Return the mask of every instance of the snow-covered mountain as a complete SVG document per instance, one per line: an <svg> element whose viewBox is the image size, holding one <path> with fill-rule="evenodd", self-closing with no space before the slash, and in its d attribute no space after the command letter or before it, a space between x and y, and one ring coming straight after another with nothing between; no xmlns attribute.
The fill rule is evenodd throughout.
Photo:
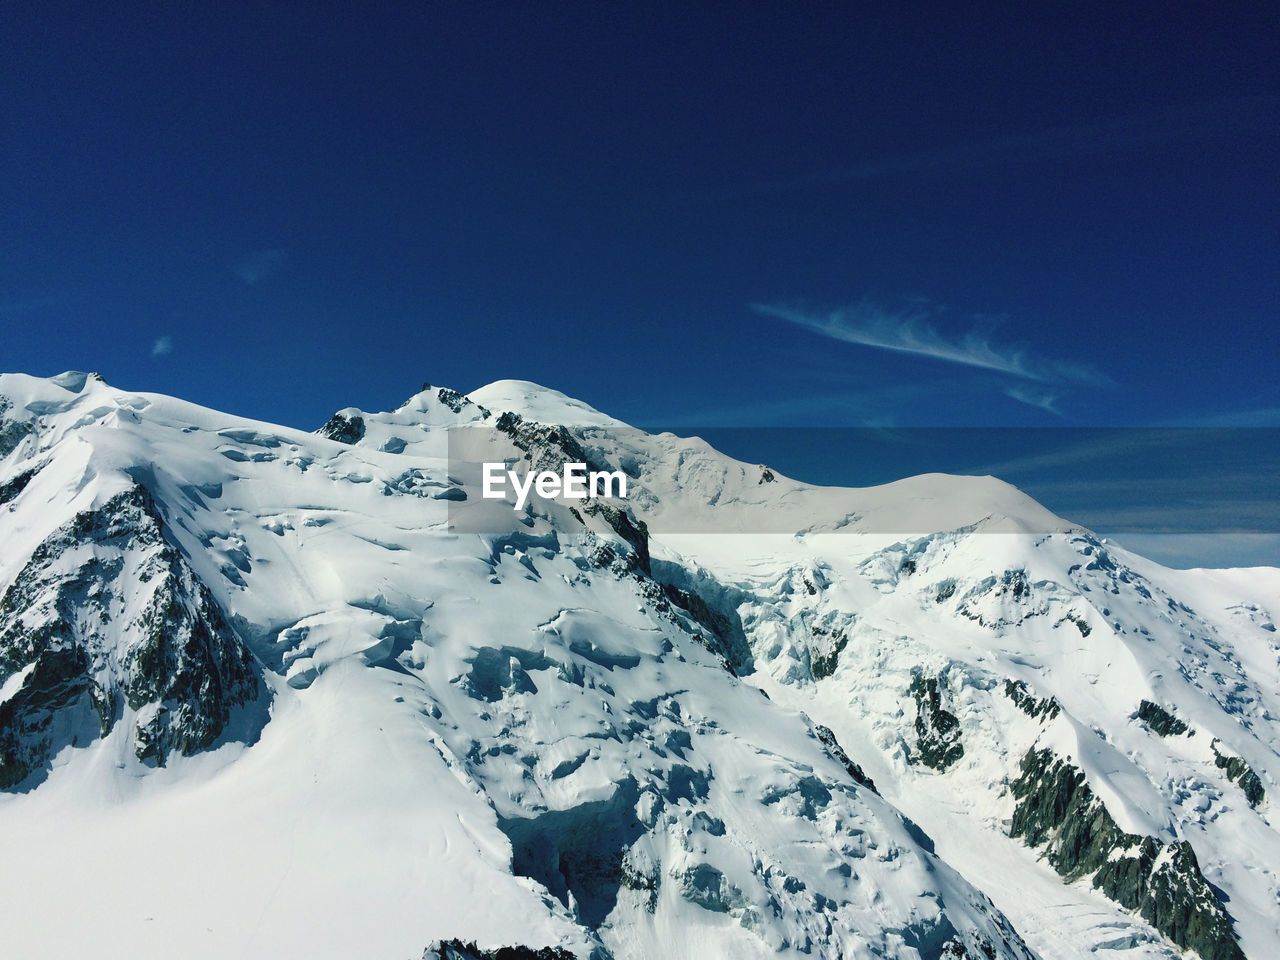
<svg viewBox="0 0 1280 960"><path fill-rule="evenodd" d="M91 374L0 377L0 917L6 955L25 957L481 957L517 945L559 956L1049 958L1274 957L1280 940L1280 838L1272 802L1280 769L1280 569L1171 571L1098 540L995 479L927 475L872 489L814 488L720 454L698 439L644 434L552 390L507 380L465 395L428 387L389 413L341 410L315 434L238 418L163 396L116 391ZM458 519L485 506L448 437L479 426L535 465L583 459L632 479L627 501L495 506L474 534Z"/></svg>

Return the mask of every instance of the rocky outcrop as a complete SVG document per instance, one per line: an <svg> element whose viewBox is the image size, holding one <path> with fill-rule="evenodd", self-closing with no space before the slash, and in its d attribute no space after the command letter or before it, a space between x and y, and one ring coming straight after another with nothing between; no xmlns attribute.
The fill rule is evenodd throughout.
<svg viewBox="0 0 1280 960"><path fill-rule="evenodd" d="M440 388L437 392L437 400L455 413L461 413L464 409L474 403L470 399L454 390L446 388ZM475 407L483 419L487 419L491 416L490 411L475 403ZM430 388L424 384L424 391Z"/></svg>
<svg viewBox="0 0 1280 960"><path fill-rule="evenodd" d="M1237 784L1244 793L1249 805L1255 808L1261 805L1266 796L1261 780L1243 758L1225 752L1220 747L1220 741L1214 740L1211 746L1217 767L1224 770L1228 779Z"/></svg>
<svg viewBox="0 0 1280 960"><path fill-rule="evenodd" d="M745 649L745 644L738 644L741 633L740 625L736 625L724 614L712 608L700 594L671 584L662 584L662 590L671 603L683 610L700 626L717 639L717 651L728 659L734 648L740 646ZM745 656L749 660L749 650L745 650ZM746 661L740 656L738 660Z"/></svg>
<svg viewBox="0 0 1280 960"><path fill-rule="evenodd" d="M505 412L498 416L494 427L510 437L514 445L525 453L525 459L529 461L531 471L548 470L559 473L566 463L585 463L589 471L599 470L600 466L592 462L576 437L563 425L548 425L524 419L520 414Z"/></svg>
<svg viewBox="0 0 1280 960"><path fill-rule="evenodd" d="M917 710L915 725L917 737L917 749L911 760L943 772L963 756L964 750L960 737L960 727L958 718L943 707L938 678L917 673L909 690L915 701Z"/></svg>
<svg viewBox="0 0 1280 960"><path fill-rule="evenodd" d="M1176 717L1170 712L1151 701L1143 699L1140 703L1139 709L1135 715L1141 721L1154 733L1161 737L1178 736L1187 732L1188 728L1187 724Z"/></svg>
<svg viewBox="0 0 1280 960"><path fill-rule="evenodd" d="M837 740L834 733L828 727L819 724L814 726L814 732L831 757L841 764L854 781L874 792L879 793L874 782L859 765L850 759Z"/></svg>
<svg viewBox="0 0 1280 960"><path fill-rule="evenodd" d="M847 645L849 638L845 630L839 627L828 628L815 623L809 630L813 638L810 647L810 671L814 680L820 680L832 675L837 667L840 655Z"/></svg>
<svg viewBox="0 0 1280 960"><path fill-rule="evenodd" d="M10 418L7 414L12 407L12 402L6 397L0 396L0 458L6 457L15 450L25 437L34 432L34 428L29 421Z"/></svg>
<svg viewBox="0 0 1280 960"><path fill-rule="evenodd" d="M255 662L178 550L165 539L160 515L147 491L137 485L94 510L82 512L40 545L0 599L0 681L18 685L0 707L0 788L11 788L38 774L60 749L107 735L128 708L134 718L134 751L141 761L162 765L171 753L189 754L212 745L225 728L233 708L256 698L260 688Z"/></svg>
<svg viewBox="0 0 1280 960"><path fill-rule="evenodd" d="M1057 593L1054 585L1046 582L1032 583L1024 569L1007 569L999 577L990 576L977 583L966 592L957 608L957 613L989 629L1000 631L1019 626L1031 618L1042 616L1049 611L1048 600ZM955 590L944 593L945 586L941 585L935 600L943 603Z"/></svg>
<svg viewBox="0 0 1280 960"><path fill-rule="evenodd" d="M346 416L341 413L336 413L316 432L332 440L353 446L364 437L366 430L363 418L358 415Z"/></svg>
<svg viewBox="0 0 1280 960"><path fill-rule="evenodd" d="M10 503L20 495L39 470L32 469L20 473L0 485L0 506Z"/></svg>
<svg viewBox="0 0 1280 960"><path fill-rule="evenodd" d="M976 951L969 949L960 938L953 938L944 945L938 956L939 960L992 960L997 955L994 946L988 941L983 942L977 946Z"/></svg>
<svg viewBox="0 0 1280 960"><path fill-rule="evenodd" d="M597 500L588 499L582 502L581 513L590 516L599 515L609 526L631 549L635 568L647 574L651 574L651 561L649 547L649 537L647 525L641 520L635 519L628 511Z"/></svg>
<svg viewBox="0 0 1280 960"><path fill-rule="evenodd" d="M1047 749L1032 749L1021 760L1021 776L1010 786L1016 802L1009 835L1023 838L1029 846L1044 847L1047 860L1068 882L1091 876L1093 886L1115 901L1137 913L1181 948L1193 950L1205 960L1243 960L1244 956L1236 940L1231 921L1215 892L1202 875L1193 849L1186 841L1167 842L1122 831L1086 782L1083 772Z"/></svg>
<svg viewBox="0 0 1280 960"><path fill-rule="evenodd" d="M747 594L735 587L728 586L699 569L689 569L675 562L658 560L652 563L651 581L642 579L638 585L641 592L661 616L690 633L697 641L720 657L729 671L738 676L753 672L753 655L737 608L749 598Z"/></svg>
<svg viewBox="0 0 1280 960"><path fill-rule="evenodd" d="M1052 720L1060 714L1060 707L1055 698L1036 698L1023 681L1015 681L1007 678L1004 683L1004 692L1007 697L1026 714L1034 719Z"/></svg>
<svg viewBox="0 0 1280 960"><path fill-rule="evenodd" d="M516 413L506 412L496 417L495 428L510 437L513 444L524 453L530 472L550 471L559 474L567 463L582 463L590 473L602 471L602 466L592 460L575 435L562 425L548 425L528 420ZM584 516L599 516L631 549L622 564L647 575L651 572L648 529L644 521L638 519L627 509L593 498L586 498L578 508L571 508L571 513L581 522ZM612 566L618 558L612 548L607 548L596 561L598 566Z"/></svg>
<svg viewBox="0 0 1280 960"><path fill-rule="evenodd" d="M538 948L523 946L504 946L492 949L481 949L474 943L455 939L433 943L422 955L422 960L577 960L576 954L559 947L546 946Z"/></svg>

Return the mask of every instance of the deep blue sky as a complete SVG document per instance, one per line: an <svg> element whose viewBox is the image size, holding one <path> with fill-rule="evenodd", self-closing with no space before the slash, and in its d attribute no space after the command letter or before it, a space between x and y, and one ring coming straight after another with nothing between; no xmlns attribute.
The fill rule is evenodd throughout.
<svg viewBox="0 0 1280 960"><path fill-rule="evenodd" d="M7 2L0 12L0 368L43 374L93 368L121 387L172 393L238 413L310 428L338 407L390 408L427 381L466 390L505 376L539 380L635 423L703 426L1280 424L1280 57L1280 18L1273 3L923 5L919 4L373 3L337 13L314 4L95 4Z"/></svg>

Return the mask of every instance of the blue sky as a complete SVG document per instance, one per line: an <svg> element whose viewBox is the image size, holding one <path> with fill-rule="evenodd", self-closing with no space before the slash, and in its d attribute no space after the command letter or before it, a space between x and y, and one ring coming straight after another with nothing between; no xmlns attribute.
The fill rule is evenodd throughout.
<svg viewBox="0 0 1280 960"><path fill-rule="evenodd" d="M337 12L303 4L159 5L14 2L0 7L0 232L0 367L41 374L88 367L121 387L167 392L249 416L312 427L339 406L393 407L426 380L466 390L505 376L537 380L635 423L734 427L1279 425L1280 267L1280 23L1271 4L1024 4L947 10L936 4L377 4Z"/></svg>

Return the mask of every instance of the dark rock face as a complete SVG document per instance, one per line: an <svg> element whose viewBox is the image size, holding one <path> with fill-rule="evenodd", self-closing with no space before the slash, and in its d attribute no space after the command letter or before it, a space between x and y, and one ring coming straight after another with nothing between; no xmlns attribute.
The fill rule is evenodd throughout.
<svg viewBox="0 0 1280 960"><path fill-rule="evenodd" d="M1031 618L1044 615L1048 608L1043 597L1038 597L1037 591L1052 586L1043 582L1033 585L1024 569L1008 569L998 577L989 576L966 591L957 610L959 614L987 628L998 630L1016 626ZM954 584L941 584L936 600L942 602L954 594ZM993 610L991 603L994 599L996 604Z"/></svg>
<svg viewBox="0 0 1280 960"><path fill-rule="evenodd" d="M345 417L340 413L336 413L316 432L328 438L352 446L364 437L366 429L363 418L359 416Z"/></svg>
<svg viewBox="0 0 1280 960"><path fill-rule="evenodd" d="M456 413L460 412L467 402L466 398L457 392L447 388L441 388L437 393L438 400Z"/></svg>
<svg viewBox="0 0 1280 960"><path fill-rule="evenodd" d="M1080 633L1082 637L1087 637L1092 633L1092 628L1086 620L1080 615L1073 613L1068 613L1061 622L1069 622L1074 624Z"/></svg>
<svg viewBox="0 0 1280 960"><path fill-rule="evenodd" d="M19 420L9 419L6 415L12 406L12 402L6 397L0 397L0 458L6 457L13 452L26 436L34 432L34 428L30 422Z"/></svg>
<svg viewBox="0 0 1280 960"><path fill-rule="evenodd" d="M651 564L648 529L644 521L636 519L627 511L600 501L589 499L583 502L582 513L593 516L598 514L632 549L636 568L647 574L651 574Z"/></svg>
<svg viewBox="0 0 1280 960"><path fill-rule="evenodd" d="M126 705L138 713L134 741L138 759L161 765L170 753L190 754L211 745L226 727L232 707L254 700L260 688L254 660L179 552L163 537L160 515L146 490L135 486L97 509L80 513L41 545L0 599L0 682L26 672L17 693L0 706L0 788L11 788L38 773L61 747L86 743L111 731Z"/></svg>
<svg viewBox="0 0 1280 960"><path fill-rule="evenodd" d="M810 670L814 680L824 679L834 673L839 661L839 656L848 644L848 636L843 629L837 628L828 630L818 624L810 628L816 642L810 648Z"/></svg>
<svg viewBox="0 0 1280 960"><path fill-rule="evenodd" d="M1265 791L1259 777L1241 757L1225 754L1219 750L1219 742L1215 740L1212 745L1216 766L1226 771L1228 779L1237 783L1244 793L1251 807L1257 808L1265 798Z"/></svg>
<svg viewBox="0 0 1280 960"><path fill-rule="evenodd" d="M1092 875L1093 886L1124 907L1135 910L1150 924L1182 948L1193 950L1206 960L1244 960L1229 917L1200 870L1192 847L1185 840L1167 844L1156 838L1124 833L1088 786L1083 773L1048 750L1031 750L1022 758L1020 778L1011 785L1016 804L1009 835L1023 838L1029 846L1046 846L1047 860L1069 881Z"/></svg>
<svg viewBox="0 0 1280 960"><path fill-rule="evenodd" d="M1015 601L1022 602L1030 598L1031 588L1024 570L1018 570L1006 570L1002 576L999 587L996 591L996 595L1010 595Z"/></svg>
<svg viewBox="0 0 1280 960"><path fill-rule="evenodd" d="M1183 734L1189 729L1186 723L1178 719L1171 713L1153 702L1143 699L1140 704L1136 716L1153 732L1162 737L1175 736Z"/></svg>
<svg viewBox="0 0 1280 960"><path fill-rule="evenodd" d="M465 406L471 403L471 401L456 391L446 388L440 388L437 393L437 399L444 405L456 413L460 413Z"/></svg>
<svg viewBox="0 0 1280 960"><path fill-rule="evenodd" d="M911 759L940 771L944 771L963 756L964 750L960 738L959 720L955 715L943 708L939 685L939 678L917 674L909 690L916 702L917 714L915 725L917 736L917 754Z"/></svg>
<svg viewBox="0 0 1280 960"><path fill-rule="evenodd" d="M592 462L576 437L563 425L552 426L524 419L520 414L505 412L499 416L495 423L495 428L511 437L516 447L525 452L531 470L560 472L565 463L585 463L590 471L600 470L600 466Z"/></svg>
<svg viewBox="0 0 1280 960"><path fill-rule="evenodd" d="M63 743L55 743L55 719L77 707L83 712L95 714L101 727L109 724L112 705L88 677L90 663L84 651L73 647L46 647L15 695L0 705L0 789L8 789L22 782L44 763ZM5 669L4 674L11 675L14 671Z"/></svg>
<svg viewBox="0 0 1280 960"><path fill-rule="evenodd" d="M20 495L39 470L31 469L17 475L0 485L0 506L7 504Z"/></svg>
<svg viewBox="0 0 1280 960"><path fill-rule="evenodd" d="M705 598L696 592L670 584L661 584L664 593L671 603L683 610L700 626L710 633L716 638L718 651L729 660L731 653L739 653L729 662L742 661L750 656L749 649L735 650L742 633L740 624L735 624L725 615L708 604Z"/></svg>
<svg viewBox="0 0 1280 960"><path fill-rule="evenodd" d="M944 945L939 955L939 960L989 960L994 960L997 954L993 945L989 942L984 941L976 946L976 952L969 949L959 938L953 938Z"/></svg>
<svg viewBox="0 0 1280 960"><path fill-rule="evenodd" d="M423 954L422 960L578 960L574 954L562 948L547 946L539 948L533 948L525 946L504 946L489 950L482 950L473 942L466 942L455 939L433 943Z"/></svg>
<svg viewBox="0 0 1280 960"><path fill-rule="evenodd" d="M1036 698L1029 690L1025 682L1006 679L1004 683L1004 693L1011 700L1025 713L1034 719L1041 719L1050 720L1058 716L1060 712L1060 708L1055 698Z"/></svg>
<svg viewBox="0 0 1280 960"><path fill-rule="evenodd" d="M873 780L867 776L861 767L849 758L830 729L823 725L815 725L814 730L819 740L833 759L842 764L852 779L859 784L866 787L872 791L878 793Z"/></svg>
<svg viewBox="0 0 1280 960"><path fill-rule="evenodd" d="M655 561L650 578L636 572L639 560L630 552L622 565L628 573L636 577L638 588L655 612L691 635L693 639L721 658L724 667L736 676L746 675L754 669L753 657L741 620L736 611L746 593L723 584L700 571L695 572L668 561Z"/></svg>
<svg viewBox="0 0 1280 960"><path fill-rule="evenodd" d="M591 459L577 438L563 425L548 425L526 420L518 414L505 412L495 420L495 428L508 435L516 447L524 452L530 471L548 471L560 473L566 463L583 463L590 472L602 471L602 467ZM598 515L631 547L630 567L651 574L648 528L644 522L634 517L630 511L589 497L573 512L581 520L583 515L593 516ZM608 548L596 565L609 566L617 559Z"/></svg>

